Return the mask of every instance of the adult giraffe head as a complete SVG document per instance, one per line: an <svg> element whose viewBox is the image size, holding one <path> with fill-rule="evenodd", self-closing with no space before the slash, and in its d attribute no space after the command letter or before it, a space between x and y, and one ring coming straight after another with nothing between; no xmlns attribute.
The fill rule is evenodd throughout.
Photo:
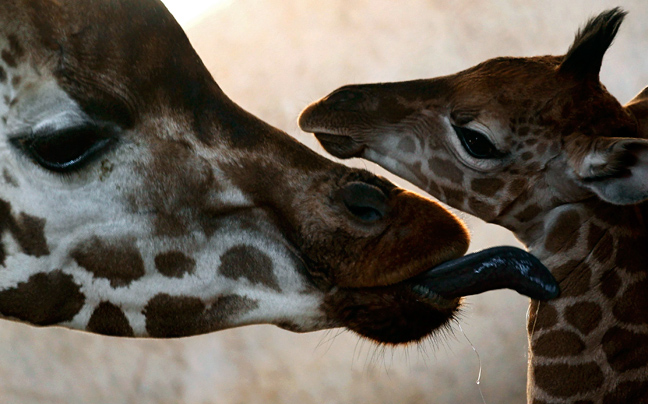
<svg viewBox="0 0 648 404"><path fill-rule="evenodd" d="M644 402L648 400L648 271L647 231L648 165L648 90L644 89L624 107L603 86L598 78L604 54L614 39L626 12L614 8L593 18L581 29L565 55L522 58L511 57L495 58L450 76L406 82L344 86L304 110L299 121L303 130L315 133L326 150L339 157L365 157L407 179L452 206L509 228L548 266L561 285L561 298L545 303L532 302L529 319L530 349L528 394L530 403L601 403Z"/></svg>
<svg viewBox="0 0 648 404"><path fill-rule="evenodd" d="M464 255L469 237L462 223L444 208L365 171L344 167L315 154L282 132L250 115L225 96L206 70L178 25L158 0L6 0L0 3L0 315L38 325L62 325L110 335L165 337L185 336L253 323L272 323L297 332L344 326L377 341L394 343L419 340L453 317L464 288L454 275L427 271L441 263ZM445 298L429 291L440 286ZM466 262L459 267L470 268L474 263Z"/></svg>

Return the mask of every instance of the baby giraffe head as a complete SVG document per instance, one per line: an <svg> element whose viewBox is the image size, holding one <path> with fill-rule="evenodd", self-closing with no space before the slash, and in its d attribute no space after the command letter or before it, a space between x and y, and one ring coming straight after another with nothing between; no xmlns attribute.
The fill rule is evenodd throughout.
<svg viewBox="0 0 648 404"><path fill-rule="evenodd" d="M190 45L184 33L159 1L153 0L7 0L0 3L0 316L39 325L62 325L98 333L123 336L180 337L253 323L272 323L298 332L344 326L379 342L405 342L422 338L449 321L459 306L460 296L506 285L469 273L474 267L493 260L493 254L460 258L468 247L468 232L456 217L436 203L400 188L366 171L348 168L317 155L285 134L244 111L220 90ZM511 251L498 251L495 255L508 257Z"/></svg>
<svg viewBox="0 0 648 404"><path fill-rule="evenodd" d="M644 91L624 107L598 81L604 54L612 42L625 15L620 9L612 9L593 18L577 34L574 42L564 56L502 57L489 60L469 69L449 76L404 82L344 86L302 111L299 123L303 130L315 133L326 150L337 157L363 157L379 164L419 186L450 205L486 220L504 225L526 240L537 235L545 214L559 205L583 201L617 204L633 204L648 198L648 93Z"/></svg>

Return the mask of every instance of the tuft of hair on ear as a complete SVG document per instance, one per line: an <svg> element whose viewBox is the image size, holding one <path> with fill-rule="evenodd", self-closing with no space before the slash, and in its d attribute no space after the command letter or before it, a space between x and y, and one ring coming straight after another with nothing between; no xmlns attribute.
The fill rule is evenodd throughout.
<svg viewBox="0 0 648 404"><path fill-rule="evenodd" d="M605 11L597 16L590 19L577 33L574 41L568 51L559 67L559 73L570 75L580 80L593 79L598 80L604 54L612 43L627 12L618 7Z"/></svg>

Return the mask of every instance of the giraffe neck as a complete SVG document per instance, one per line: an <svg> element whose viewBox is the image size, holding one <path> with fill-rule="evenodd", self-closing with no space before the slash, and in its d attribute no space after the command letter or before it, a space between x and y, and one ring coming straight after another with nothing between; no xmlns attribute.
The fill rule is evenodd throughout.
<svg viewBox="0 0 648 404"><path fill-rule="evenodd" d="M589 403L636 402L647 399L648 368L648 280L646 269L648 261L647 238L644 217L646 204L634 206L614 206L597 201L593 202L564 205L551 211L543 220L545 231L534 237L524 233L517 234L550 269L561 285L561 297L548 302L532 301L529 309L528 327L530 350L528 389L529 403L564 403L582 400Z"/></svg>

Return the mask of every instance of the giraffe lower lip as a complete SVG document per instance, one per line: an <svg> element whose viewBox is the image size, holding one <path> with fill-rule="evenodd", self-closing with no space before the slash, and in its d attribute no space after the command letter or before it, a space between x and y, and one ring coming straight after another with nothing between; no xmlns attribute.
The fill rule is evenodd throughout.
<svg viewBox="0 0 648 404"><path fill-rule="evenodd" d="M414 291L422 286L432 292L448 299L477 294L492 290L507 288L536 300L546 300L557 297L559 293L559 287L556 280L546 267L536 258L527 252L514 247L494 247L453 260L444 263L421 274L412 279L415 284Z"/></svg>
<svg viewBox="0 0 648 404"><path fill-rule="evenodd" d="M365 146L355 141L350 136L321 132L313 133L322 146L326 151L339 158L343 158L360 157Z"/></svg>

